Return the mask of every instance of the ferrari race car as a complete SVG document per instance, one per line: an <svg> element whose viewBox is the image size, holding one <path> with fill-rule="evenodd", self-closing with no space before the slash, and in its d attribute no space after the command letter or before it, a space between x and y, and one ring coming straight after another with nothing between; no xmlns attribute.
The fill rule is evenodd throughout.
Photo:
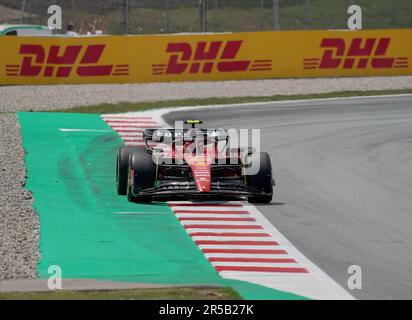
<svg viewBox="0 0 412 320"><path fill-rule="evenodd" d="M127 195L128 200L132 202L150 203L154 199L158 200L217 199L239 199L246 198L251 203L268 203L272 201L274 183L270 158L266 152L255 152L254 148L230 148L228 132L223 129L204 129L196 128L196 124L202 124L201 120L186 120L185 124L190 124L191 128L173 129L146 129L143 133L143 137L146 147L138 147L124 146L119 149L117 155L116 176L117 194L122 195Z"/></svg>

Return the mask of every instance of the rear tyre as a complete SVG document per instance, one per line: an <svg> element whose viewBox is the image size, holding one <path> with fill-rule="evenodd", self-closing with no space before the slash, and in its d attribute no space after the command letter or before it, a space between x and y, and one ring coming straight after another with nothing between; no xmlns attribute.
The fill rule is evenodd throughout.
<svg viewBox="0 0 412 320"><path fill-rule="evenodd" d="M261 152L252 154L251 159L252 163L260 162L260 166L258 174L247 176L248 186L254 189L260 190L264 192L264 195L248 196L248 203L271 203L273 196L273 185L272 170L271 163L269 155L265 152Z"/></svg>
<svg viewBox="0 0 412 320"><path fill-rule="evenodd" d="M116 184L117 194L120 195L126 195L127 193L128 170L129 157L131 153L136 150L136 147L123 147L119 148L117 153L116 170Z"/></svg>
<svg viewBox="0 0 412 320"><path fill-rule="evenodd" d="M154 187L154 174L153 170L154 166L152 156L144 150L136 150L131 154L129 158L128 171L128 180L127 197L130 202L149 203L152 201L152 196L143 195L139 195L140 191L149 188Z"/></svg>

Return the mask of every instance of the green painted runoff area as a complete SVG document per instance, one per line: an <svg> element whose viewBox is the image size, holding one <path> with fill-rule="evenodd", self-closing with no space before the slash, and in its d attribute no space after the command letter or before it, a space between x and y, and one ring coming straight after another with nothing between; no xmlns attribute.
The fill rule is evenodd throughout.
<svg viewBox="0 0 412 320"><path fill-rule="evenodd" d="M226 280L220 277L182 227L167 204L160 202L148 205L129 203L126 198L115 194L115 173L116 151L124 142L98 115L91 114L49 113L24 112L17 114L21 125L27 174L26 188L33 192L35 209L40 218L40 249L41 257L38 267L39 278L48 278L48 267L52 265L60 265L64 278L83 278L105 280L150 283L215 285L232 287L246 299L302 299L302 297L242 281Z"/></svg>

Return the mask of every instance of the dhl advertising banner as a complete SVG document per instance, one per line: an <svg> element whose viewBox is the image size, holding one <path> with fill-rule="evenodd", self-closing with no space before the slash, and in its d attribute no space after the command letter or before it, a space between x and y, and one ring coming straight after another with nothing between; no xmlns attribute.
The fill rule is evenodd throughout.
<svg viewBox="0 0 412 320"><path fill-rule="evenodd" d="M70 37L17 37L5 36L0 38L0 84L48 84L71 83L107 83L226 80L304 77L371 76L405 75L412 74L412 29L398 30L343 31L299 31L174 35Z"/></svg>

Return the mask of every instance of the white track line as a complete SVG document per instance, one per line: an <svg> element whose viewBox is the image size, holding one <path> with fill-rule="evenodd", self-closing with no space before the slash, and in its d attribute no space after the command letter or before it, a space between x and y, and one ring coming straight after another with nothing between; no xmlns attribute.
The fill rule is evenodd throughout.
<svg viewBox="0 0 412 320"><path fill-rule="evenodd" d="M202 242L198 247L223 278L251 282L275 289L290 292L314 299L353 299L353 297L325 273L309 260L297 249L252 205L242 202L235 203L211 202L194 203L186 201L180 202L170 202L169 204L177 219L182 218L254 218L256 221L217 221L183 220L179 221L195 242ZM133 130L143 130L147 127L145 122L140 125L129 125L130 123L145 120L155 123L159 127L165 126L162 115L175 110L148 111L137 113L130 113L119 115L106 115L102 117L113 128L119 130L118 135L126 140L126 144L140 146L145 145L134 141L129 137L135 134ZM269 241L277 243L269 245L207 244L203 241ZM272 104L277 102L259 103L259 105ZM191 109L186 107L177 110ZM209 105L202 108L210 108Z"/></svg>
<svg viewBox="0 0 412 320"><path fill-rule="evenodd" d="M302 275L290 276L289 275L287 284L283 279L278 278L274 278L270 281L275 288L283 288L287 291L291 291L314 299L353 299L352 295L351 295L324 272L308 259L283 236L263 215L255 206L249 206L251 212L266 230L277 240L282 247L286 249L290 256L305 266L309 271L311 276L304 280L305 286L302 286ZM243 280L247 281L248 279L247 275L242 275ZM227 277L231 277L231 275L227 273ZM260 281L259 279L255 278L255 280Z"/></svg>

